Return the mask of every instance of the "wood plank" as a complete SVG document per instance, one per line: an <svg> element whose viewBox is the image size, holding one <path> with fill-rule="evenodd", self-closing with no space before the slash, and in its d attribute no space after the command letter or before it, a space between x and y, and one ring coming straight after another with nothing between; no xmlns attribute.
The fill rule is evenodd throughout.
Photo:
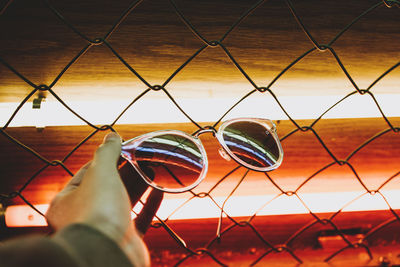
<svg viewBox="0 0 400 267"><path fill-rule="evenodd" d="M88 43L61 22L40 2L14 1L0 18L0 56L20 73L35 83L49 85L68 63ZM158 0L142 2L118 28L109 40L114 49L151 84L161 84L180 66L203 45L180 20L169 2ZM265 86L286 66L313 46L297 24L284 1L266 1L238 26L223 43L243 68L259 86ZM399 39L399 27L390 27L400 23L397 10L387 8L382 5L361 19L332 46L350 73L361 88L365 88L375 79L399 60L397 46ZM133 98L146 88L111 52L105 45L93 47L68 70L54 88L61 98L67 101L81 100L92 101L95 94L97 99L117 99ZM221 94L236 97L242 96L244 91L252 87L219 47L206 49L176 76L168 87L178 97L204 97ZM280 79L274 87L280 95L320 95L322 89L325 94L341 94L353 88L330 53L315 52L308 56ZM335 4L313 0L309 1L293 1L293 5L311 33L319 43L326 44L349 23L364 11L377 3L376 1L343 1ZM255 1L220 1L177 1L177 5L203 36L210 40L220 39L229 28ZM80 31L92 39L103 36L131 1L113 1L112 5L104 1L52 1L55 8ZM32 89L0 63L0 102L20 102ZM378 93L396 93L400 72L395 70L388 79L384 79L377 86ZM222 92L218 88L223 85L231 87Z"/></svg>
<svg viewBox="0 0 400 267"><path fill-rule="evenodd" d="M284 191L293 191L305 180L328 164L332 163L333 159L321 145L311 130L306 132L297 132L285 139L282 143L285 155L282 166L269 174ZM353 157L349 161L367 187L373 190L378 188L381 184L399 171L400 147L397 133L389 132L364 147ZM343 160L360 145L378 133L388 128L384 120L378 119L344 119L322 120L314 126L315 131L335 157L339 160ZM64 127L47 127L41 133L32 127L8 128L6 132L24 144L33 149L48 160L61 160L78 144L93 131L89 126L66 126ZM8 193L19 188L45 164L1 135L0 140L0 168L1 178L0 183L1 193ZM299 192L304 193L346 191L360 191L364 190L349 167L336 164L316 176ZM49 167L36 178L24 191L24 195L34 203L47 203L70 177L60 166ZM210 135L203 135L201 139L206 149L209 160L209 171L205 180L196 190L196 192L207 191L220 179L231 170L237 166L233 161L229 162L221 158L218 152L219 143ZM240 195L273 195L280 192L267 179L265 175L251 171L236 193ZM196 131L196 126L189 124L149 124L145 125L116 125L116 130L126 139L134 137L144 133L162 129L178 129L190 133ZM73 172L77 171L83 164L89 160L96 147L100 143L104 133L100 132L91 138L74 153L64 164ZM244 169L232 175L214 191L215 196L226 196L234 187L244 173ZM290 121L277 121L279 137L283 137L296 128ZM399 182L395 178L385 189L400 189ZM389 118L394 125L399 125L400 118ZM301 126L310 125L311 121L298 121ZM190 196L183 194L183 198ZM177 197L171 194L171 198Z"/></svg>

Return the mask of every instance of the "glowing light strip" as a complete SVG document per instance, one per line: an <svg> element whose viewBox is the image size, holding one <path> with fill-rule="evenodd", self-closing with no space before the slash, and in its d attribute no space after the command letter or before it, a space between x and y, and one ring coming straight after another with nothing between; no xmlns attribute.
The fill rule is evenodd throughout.
<svg viewBox="0 0 400 267"><path fill-rule="evenodd" d="M46 226L47 224L46 219L32 209L29 205L16 205L14 206L10 206L6 208L5 216L5 220L6 226L11 227L29 227ZM38 210L44 214L47 210L49 206L48 204L41 204L39 205L34 205Z"/></svg>
<svg viewBox="0 0 400 267"><path fill-rule="evenodd" d="M235 147L243 151L247 151L249 155L257 155L258 159L261 158L261 160L267 161L270 165L271 166L276 163L277 159L278 158L268 151L267 151L264 149L262 149L260 153L259 149L258 151L252 148L249 148L243 145L240 145L234 142L229 141L225 141L225 142L229 148ZM273 161L271 162L268 162L268 161L269 160L268 159ZM268 155L267 156L266 158L264 154ZM255 143L253 142L248 142L251 143ZM251 160L255 160L254 158Z"/></svg>
<svg viewBox="0 0 400 267"><path fill-rule="evenodd" d="M151 142L164 144L173 146L178 147L184 149L182 150L190 151L190 153L195 155L198 157L202 157L202 155L199 151L188 145L185 143L188 143L189 142L183 143L179 141L169 140L165 138L157 137L155 137L153 138L145 141L150 143L152 143Z"/></svg>
<svg viewBox="0 0 400 267"><path fill-rule="evenodd" d="M266 205L265 204L276 196L270 195L255 195L253 196L232 196L226 203L224 209L231 217L244 217L253 215L256 211L258 216L275 215L302 214L309 213L296 196L290 196L282 195ZM327 213L336 212L345 205L364 193L360 191L354 191L350 192L333 192L311 193L300 194L301 198L312 211L316 213ZM170 220L187 219L216 218L220 217L220 210L209 198L195 198L187 203L169 218ZM38 214L27 205L8 206L5 215L6 226L11 227L45 226L46 222L44 218ZM358 211L381 210L388 210L388 206L379 194L372 195L366 194L343 209L343 211ZM162 203L157 215L161 218L166 218L178 207L188 199L165 199ZM400 209L400 190L385 190L384 195L389 202L393 209ZM48 207L47 203L42 205L35 205L41 212L45 213ZM224 197L215 197L216 202L221 206L225 199ZM139 204L134 210L137 212L142 208Z"/></svg>
<svg viewBox="0 0 400 267"><path fill-rule="evenodd" d="M190 122L167 98L143 98L133 105L120 119L117 123L122 124L169 123ZM26 103L9 126L35 126L42 125L49 126L82 125L86 124L56 101L49 99L43 105L40 112L33 110L31 103ZM325 110L344 97L344 95L306 96L280 96L279 100L286 109L293 119L314 119L321 115ZM237 102L240 97L222 96L223 97L199 98L178 98L177 101L187 113L196 121L214 121L230 107ZM67 104L90 122L98 125L111 123L129 103L129 101L83 101L68 102ZM225 119L241 117L258 117L276 120L288 119L272 97L265 95L247 98L228 114ZM369 95L353 95L328 112L323 118L355 118L382 117L378 109ZM398 105L400 101L400 95L390 94L376 94L377 101L382 105L385 115L389 117L396 117L400 116ZM19 103L0 103L0 125L5 125ZM168 112L154 112L154 106L159 110Z"/></svg>
<svg viewBox="0 0 400 267"><path fill-rule="evenodd" d="M203 164L201 164L189 157L181 154L176 153L176 152L164 149L149 148L145 147L141 147L140 149L140 153L141 152L147 153L146 152L158 154L163 156L165 157L161 159L165 162L169 162L167 158L170 156L180 159L184 160L183 161L191 163L197 167L201 170L203 168ZM178 164L177 163L176 161L172 161L168 163L174 164ZM179 165L183 167L185 165Z"/></svg>
<svg viewBox="0 0 400 267"><path fill-rule="evenodd" d="M261 145L251 139L244 136L245 134L241 132L233 132L225 131L224 134L234 139L236 139L241 141L244 143L250 144L252 146L256 148L263 153L269 153L269 152L264 150L266 149ZM266 131L267 134L270 134L268 133L270 132ZM234 143L233 141L232 143Z"/></svg>

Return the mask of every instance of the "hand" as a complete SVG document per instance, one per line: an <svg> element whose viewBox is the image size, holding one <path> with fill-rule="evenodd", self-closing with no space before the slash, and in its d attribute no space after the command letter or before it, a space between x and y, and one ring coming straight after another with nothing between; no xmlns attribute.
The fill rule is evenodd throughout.
<svg viewBox="0 0 400 267"><path fill-rule="evenodd" d="M68 225L76 223L84 223L100 231L116 242L126 254L134 266L149 266L149 256L147 248L141 238L149 226L162 200L162 193L154 189L150 194L143 209L136 219L136 228L131 221L130 213L132 206L136 203L147 188L146 184L140 179L138 174L127 164L120 170L129 191L127 191L117 169L117 164L121 150L121 139L117 134L111 133L106 136L102 145L96 150L93 160L82 167L64 188L53 200L46 215L49 225L56 231L61 229Z"/></svg>

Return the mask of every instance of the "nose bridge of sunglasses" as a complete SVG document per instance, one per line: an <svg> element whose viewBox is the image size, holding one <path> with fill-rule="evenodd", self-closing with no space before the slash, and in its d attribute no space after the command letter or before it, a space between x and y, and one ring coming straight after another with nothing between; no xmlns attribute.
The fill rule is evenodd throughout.
<svg viewBox="0 0 400 267"><path fill-rule="evenodd" d="M210 127L211 128L207 128L201 129L193 134L193 136L197 138L201 135L205 133L212 133L213 137L214 135L214 138L217 132L215 129Z"/></svg>
<svg viewBox="0 0 400 267"><path fill-rule="evenodd" d="M225 159L226 161L230 161L231 159L230 155L221 147L222 148L218 148L220 149L218 150L221 157Z"/></svg>

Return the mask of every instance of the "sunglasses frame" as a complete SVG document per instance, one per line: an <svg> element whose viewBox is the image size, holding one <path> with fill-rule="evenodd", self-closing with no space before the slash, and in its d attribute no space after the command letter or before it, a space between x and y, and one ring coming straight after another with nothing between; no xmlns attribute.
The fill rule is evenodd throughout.
<svg viewBox="0 0 400 267"><path fill-rule="evenodd" d="M270 171L279 167L283 159L283 150L276 132L276 126L270 119L250 118L236 118L234 119L228 120L221 124L218 130L210 129L202 130L193 135L187 133L179 130L163 130L147 133L123 142L122 147L121 156L130 163L148 185L159 190L170 193L181 193L189 191L199 185L204 179L208 170L208 158L204 147L199 137L202 133L211 132L215 136L225 152L236 162L240 165L252 170L260 172ZM191 185L181 188L165 188L155 183L142 171L134 157L131 158L127 153L124 153L124 147L129 146L129 150L136 150L144 141L154 137L169 134L180 136L186 138L194 143L199 150L203 158L203 168L197 180ZM278 147L279 153L278 159L274 165L267 167L259 167L253 166L245 162L235 155L233 153L226 144L223 138L223 133L225 128L233 123L240 122L251 122L256 123L264 127L268 133L272 135Z"/></svg>

